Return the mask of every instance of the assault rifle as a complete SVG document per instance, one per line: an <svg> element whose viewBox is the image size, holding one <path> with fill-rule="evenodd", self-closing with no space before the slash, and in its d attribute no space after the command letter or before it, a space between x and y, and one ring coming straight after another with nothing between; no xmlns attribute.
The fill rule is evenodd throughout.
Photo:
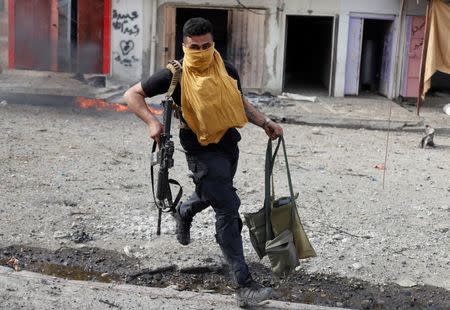
<svg viewBox="0 0 450 310"><path fill-rule="evenodd" d="M174 105L173 99L171 97L174 90L180 78L181 72L181 65L175 61L171 61L167 67L173 74L171 83L165 99L161 103L164 109L163 120L164 130L160 137L160 145L159 150L156 155L156 161L153 160L153 156L157 146L156 142L153 143L152 152L151 174L152 184L152 190L155 203L158 209L157 231L157 235L160 235L161 229L161 222L162 212L174 212L176 206L180 201L182 194L182 188L178 181L169 178L169 169L174 166L173 153L174 155L174 144L170 133L171 127L172 114ZM156 195L154 188L154 177L153 166L159 164L158 178L157 180ZM179 190L174 201L173 199L170 184L173 184L179 186Z"/></svg>

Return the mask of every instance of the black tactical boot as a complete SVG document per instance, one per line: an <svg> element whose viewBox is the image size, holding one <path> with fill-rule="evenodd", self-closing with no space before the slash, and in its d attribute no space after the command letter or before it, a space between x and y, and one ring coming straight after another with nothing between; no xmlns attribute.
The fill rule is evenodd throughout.
<svg viewBox="0 0 450 310"><path fill-rule="evenodd" d="M252 280L244 286L239 287L236 291L237 306L241 307L254 306L258 305L262 301L270 299L274 296L274 289L265 287Z"/></svg>
<svg viewBox="0 0 450 310"><path fill-rule="evenodd" d="M188 220L184 220L181 216L179 210L181 204L179 204L180 205L177 205L174 214L173 212L173 216L176 222L176 234L178 242L183 245L188 245L190 242L190 230L192 222L192 219Z"/></svg>

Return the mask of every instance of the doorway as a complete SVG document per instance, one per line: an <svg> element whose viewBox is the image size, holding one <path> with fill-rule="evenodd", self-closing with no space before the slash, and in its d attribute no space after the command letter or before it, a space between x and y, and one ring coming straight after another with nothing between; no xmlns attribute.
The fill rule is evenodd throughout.
<svg viewBox="0 0 450 310"><path fill-rule="evenodd" d="M361 53L361 68L359 86L360 93L376 93L380 92L381 82L381 76L383 68L383 52L386 35L393 21L379 20L365 19L363 26L362 48Z"/></svg>
<svg viewBox="0 0 450 310"><path fill-rule="evenodd" d="M330 87L330 75L332 74L333 30L333 17L305 16L287 16L287 31L285 53L284 70L283 91L288 92L296 92L304 94L315 94L328 95Z"/></svg>
<svg viewBox="0 0 450 310"><path fill-rule="evenodd" d="M393 43L393 20L387 19L364 18L358 17L350 17L349 31L345 83L345 95L369 95L380 94L389 98L391 91L391 75Z"/></svg>
<svg viewBox="0 0 450 310"><path fill-rule="evenodd" d="M51 0L38 1L36 0L18 0L13 2L13 21L9 20L14 31L13 32L14 52L14 58L15 68L20 69L51 70L52 67L55 67L55 59L52 57L54 52L52 43L55 39L54 32L56 28L52 27L52 19L54 19L52 7L57 3Z"/></svg>
<svg viewBox="0 0 450 310"><path fill-rule="evenodd" d="M228 10L214 9L185 8L176 8L176 21L175 56L177 60L183 57L182 45L183 37L183 26L188 19L196 17L202 17L208 20L212 23L213 27L215 47L219 52L223 59L228 59L227 46L228 48Z"/></svg>
<svg viewBox="0 0 450 310"><path fill-rule="evenodd" d="M251 8L251 10L229 9L214 9L175 7L169 5L164 7L164 30L163 41L164 51L161 65L165 66L170 59L179 59L183 57L182 48L182 29L184 24L189 18L196 17L202 17L210 20L213 25L216 48L221 54L223 59L225 59L235 66L239 74L241 83L243 89L255 91L260 91L263 84L263 74L265 66L265 61L264 50L266 43L266 17L267 11L263 9Z"/></svg>

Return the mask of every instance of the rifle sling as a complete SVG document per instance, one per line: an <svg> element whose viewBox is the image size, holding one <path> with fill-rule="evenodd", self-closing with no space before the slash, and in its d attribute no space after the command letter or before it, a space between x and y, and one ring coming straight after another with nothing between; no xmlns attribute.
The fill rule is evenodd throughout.
<svg viewBox="0 0 450 310"><path fill-rule="evenodd" d="M168 98L172 97L172 95L179 81L180 81L182 70L181 64L177 61L176 60L172 60L167 64L166 68L170 70L172 74L172 77L170 85L166 94L166 98Z"/></svg>

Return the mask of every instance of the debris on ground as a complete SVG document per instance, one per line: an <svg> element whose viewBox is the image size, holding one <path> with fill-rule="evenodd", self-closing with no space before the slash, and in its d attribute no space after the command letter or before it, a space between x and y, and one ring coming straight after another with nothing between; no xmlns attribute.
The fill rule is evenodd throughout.
<svg viewBox="0 0 450 310"><path fill-rule="evenodd" d="M312 134L316 135L320 135L321 133L321 131L319 127L313 127L311 130Z"/></svg>
<svg viewBox="0 0 450 310"><path fill-rule="evenodd" d="M450 103L446 104L443 108L444 113L447 113L445 114L450 115Z"/></svg>
<svg viewBox="0 0 450 310"><path fill-rule="evenodd" d="M316 102L317 100L317 96L306 96L298 94L284 92L277 98L284 99L288 99L292 100L305 101Z"/></svg>
<svg viewBox="0 0 450 310"><path fill-rule="evenodd" d="M3 101L0 101L0 107L3 107L7 105L9 103L5 100L1 100Z"/></svg>
<svg viewBox="0 0 450 310"><path fill-rule="evenodd" d="M84 231L77 230L71 234L71 240L76 243L84 243L92 240L93 238L88 234Z"/></svg>
<svg viewBox="0 0 450 310"><path fill-rule="evenodd" d="M379 163L381 164L377 164L373 167L380 170L385 170L385 164L383 163Z"/></svg>
<svg viewBox="0 0 450 310"><path fill-rule="evenodd" d="M6 264L12 268L16 271L20 271L20 264L18 259L14 257L13 257L7 261Z"/></svg>
<svg viewBox="0 0 450 310"><path fill-rule="evenodd" d="M424 148L428 146L432 147L436 146L435 145L433 140L434 138L435 129L433 128L428 125L426 125L425 128L425 134L422 138L420 145L421 148Z"/></svg>
<svg viewBox="0 0 450 310"><path fill-rule="evenodd" d="M281 100L278 98L274 96L269 93L258 94L250 92L245 94L245 98L253 105L258 108L259 108L263 106L269 106L273 107L274 106L278 106L281 104Z"/></svg>

